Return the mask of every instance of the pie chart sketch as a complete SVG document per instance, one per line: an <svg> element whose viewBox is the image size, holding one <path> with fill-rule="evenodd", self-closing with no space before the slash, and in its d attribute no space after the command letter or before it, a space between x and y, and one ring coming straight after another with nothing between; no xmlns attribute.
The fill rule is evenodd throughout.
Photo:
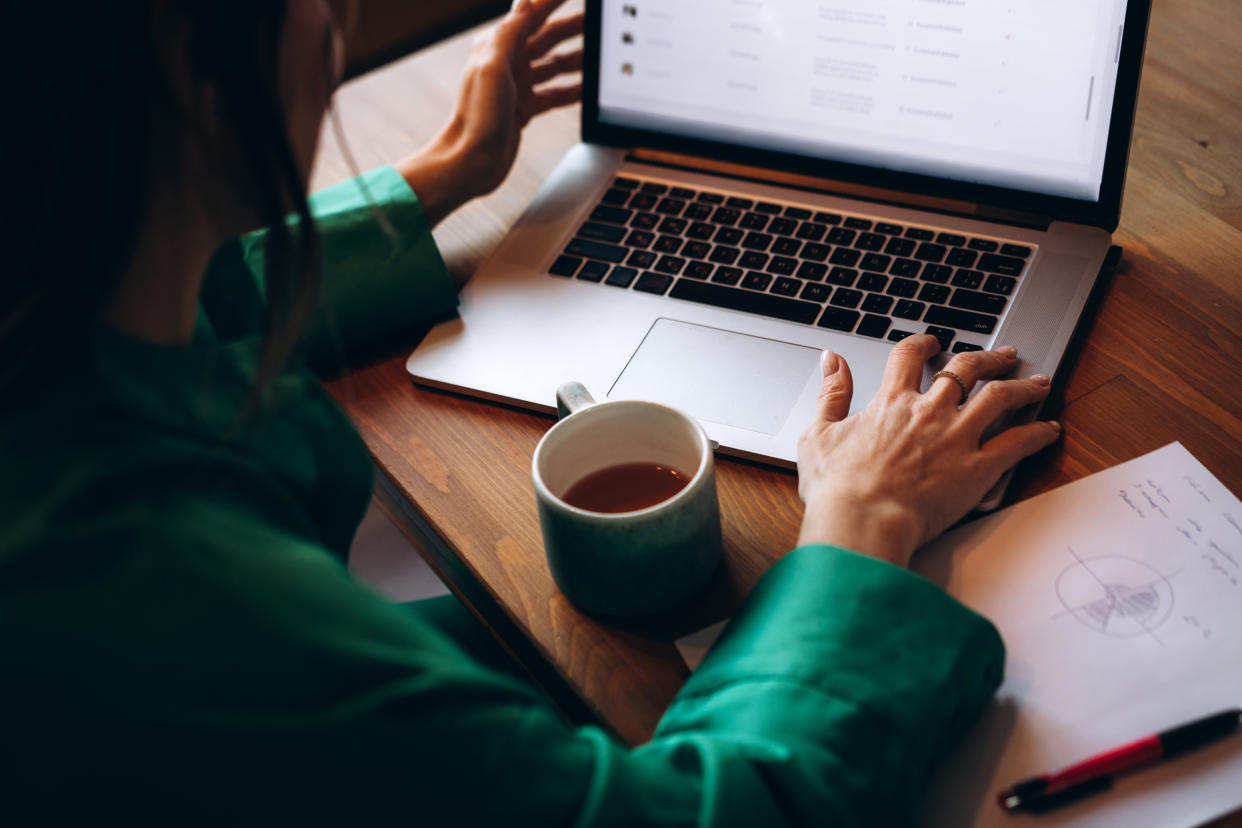
<svg viewBox="0 0 1242 828"><path fill-rule="evenodd" d="M1144 635L1155 637L1154 633L1169 616L1173 608L1174 593L1167 577L1146 564L1123 556L1112 555L1083 559L1070 549L1076 561L1062 571L1056 581L1057 596L1067 612L1083 625L1100 634L1118 638L1129 638Z"/></svg>

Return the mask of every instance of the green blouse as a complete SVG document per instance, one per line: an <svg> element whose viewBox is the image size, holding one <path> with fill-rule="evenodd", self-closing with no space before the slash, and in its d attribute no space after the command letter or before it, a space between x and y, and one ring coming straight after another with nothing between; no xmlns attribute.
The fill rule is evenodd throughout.
<svg viewBox="0 0 1242 828"><path fill-rule="evenodd" d="M988 701L1000 681L1004 650L993 627L917 575L841 549L808 546L790 552L765 576L644 746L628 750L597 728L570 729L529 686L476 663L444 634L352 580L342 560L369 496L372 467L351 424L306 370L290 370L274 383L258 416L240 420L258 359L262 295L251 269L263 254L260 233L220 252L206 281L199 327L191 345L158 348L100 328L89 351L39 394L0 402L0 734L0 777L7 815L27 809L45 819L115 813L130 821L409 822L426 825L901 825L915 821L928 774ZM385 167L364 178L401 238L385 237L355 180L312 199L326 246L322 308L299 350L307 365L318 365L453 309L456 296L416 198L396 172Z"/></svg>

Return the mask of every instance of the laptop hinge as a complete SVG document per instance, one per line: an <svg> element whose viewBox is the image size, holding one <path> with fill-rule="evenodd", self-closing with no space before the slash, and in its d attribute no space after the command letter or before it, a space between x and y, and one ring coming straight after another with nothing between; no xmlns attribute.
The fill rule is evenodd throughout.
<svg viewBox="0 0 1242 828"><path fill-rule="evenodd" d="M868 201L955 215L1014 226L1046 230L1052 222L1051 217L1020 211L1010 210L977 203L909 193L789 172L745 165L647 148L630 148L629 158L643 163L722 175L731 177Z"/></svg>

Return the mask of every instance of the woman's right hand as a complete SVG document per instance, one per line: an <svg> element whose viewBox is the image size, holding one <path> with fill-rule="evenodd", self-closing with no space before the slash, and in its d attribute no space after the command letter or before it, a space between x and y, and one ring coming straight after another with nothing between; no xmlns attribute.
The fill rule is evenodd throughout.
<svg viewBox="0 0 1242 828"><path fill-rule="evenodd" d="M1005 414L1043 400L1049 392L1050 380L1042 375L1022 380L994 380L962 406L963 388L951 378L937 379L926 393L919 392L925 362L941 350L936 338L919 334L897 344L890 355L880 390L864 410L849 417L853 389L850 368L836 353L824 352L824 378L814 419L801 437L798 452L799 492L807 507L798 544L824 543L907 566L914 551L953 524L975 506L1008 468L1057 440L1061 427L1056 422L1038 422L1009 428L984 441L984 433ZM957 353L946 366L970 389L978 382L1003 376L1017 367L1016 349Z"/></svg>

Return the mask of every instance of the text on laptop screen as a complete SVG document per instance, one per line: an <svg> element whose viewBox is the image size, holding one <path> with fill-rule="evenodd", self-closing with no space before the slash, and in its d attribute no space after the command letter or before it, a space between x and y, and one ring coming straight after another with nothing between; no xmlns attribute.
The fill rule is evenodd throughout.
<svg viewBox="0 0 1242 828"><path fill-rule="evenodd" d="M1088 201L1099 199L1119 58L1126 0L602 0L599 106L601 123Z"/></svg>

